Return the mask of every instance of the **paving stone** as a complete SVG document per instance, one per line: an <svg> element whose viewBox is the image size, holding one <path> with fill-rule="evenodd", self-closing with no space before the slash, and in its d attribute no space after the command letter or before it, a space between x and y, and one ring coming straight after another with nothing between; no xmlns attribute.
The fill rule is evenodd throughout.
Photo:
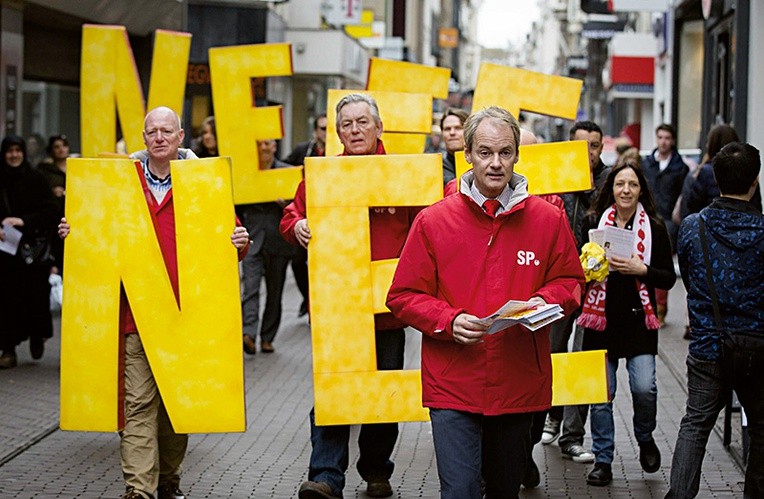
<svg viewBox="0 0 764 499"><path fill-rule="evenodd" d="M274 343L276 353L245 356L247 430L243 433L191 435L181 487L193 498L294 498L301 482L306 479L310 450L308 414L312 405L312 386L310 329L305 318L296 318L300 298L290 274L285 292L283 325ZM43 498L55 497L118 498L124 491L119 464L118 436L114 434L58 431L59 338L57 320L55 337L46 344L46 356L40 361L32 361L25 343L18 348L20 366L0 373L0 464L0 497ZM608 488L589 487L584 480L592 466L562 459L558 445L536 445L533 456L543 476L539 488L520 491L521 498L637 498L662 497L667 492L672 452L686 400L684 363L688 343L682 339L684 295L680 282L671 293L667 326L660 333L660 354L657 362L658 392L658 414L655 438L663 458L659 472L645 475L638 463L638 448L632 432L632 409L625 366L619 367L614 413L616 429L616 450L613 465L614 481ZM403 423L393 458L397 466L391 482L395 497L433 499L440 496L430 423ZM721 444L721 421L709 440L699 497L729 498L742 496L743 475L736 462ZM365 486L354 466L358 457L356 428L351 434L350 458L345 497L366 499ZM406 368L417 368L421 337L417 332L408 332ZM733 424L733 450L741 448L739 414ZM587 434L585 446L592 446Z"/></svg>

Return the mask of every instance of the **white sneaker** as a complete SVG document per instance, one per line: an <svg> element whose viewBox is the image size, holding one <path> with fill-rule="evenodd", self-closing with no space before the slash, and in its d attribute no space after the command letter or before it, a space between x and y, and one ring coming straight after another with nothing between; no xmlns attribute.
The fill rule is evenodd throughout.
<svg viewBox="0 0 764 499"><path fill-rule="evenodd" d="M595 457L594 454L586 450L583 446L574 444L561 449L562 457L564 458L571 459L575 462L582 463L589 463L594 462Z"/></svg>
<svg viewBox="0 0 764 499"><path fill-rule="evenodd" d="M548 416L547 416L541 438L541 443L545 445L551 444L553 442L557 439L560 433L560 422L555 420Z"/></svg>

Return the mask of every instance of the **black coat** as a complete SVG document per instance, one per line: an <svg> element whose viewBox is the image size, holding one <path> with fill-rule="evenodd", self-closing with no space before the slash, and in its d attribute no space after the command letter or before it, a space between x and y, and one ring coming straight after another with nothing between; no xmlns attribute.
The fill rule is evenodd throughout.
<svg viewBox="0 0 764 499"><path fill-rule="evenodd" d="M676 204L678 198L681 193L684 180L689 170L688 166L684 163L679 153L675 150L673 151L668 165L664 170L660 170L659 163L655 158L655 150L651 154L644 158L642 165L643 171L648 183L648 187L654 198L658 215L665 221L671 221L673 210Z"/></svg>
<svg viewBox="0 0 764 499"><path fill-rule="evenodd" d="M0 274L2 281L0 288L0 332L0 349L9 350L28 337L46 338L52 336L52 327L49 303L49 267L26 265L19 254L14 256L0 251ZM25 225L19 229L23 234L22 241L37 234L53 236L58 218L57 204L53 194L44 176L26 163L16 168L0 165L0 221L10 216L21 218Z"/></svg>
<svg viewBox="0 0 764 499"><path fill-rule="evenodd" d="M608 359L628 358L643 354L657 354L658 330L647 330L644 321L644 314L638 291L638 280L635 276L624 275L617 272L611 272L607 280L605 313L608 325L604 331L585 329L582 350L608 350ZM670 289L676 281L676 275L673 264L670 241L666 228L660 221L650 218L652 237L651 260L647 274L639 279L646 284L650 300L654 311L656 310L655 288ZM583 242L588 242L588 229L597 228L599 217L588 216L583 225L580 237ZM625 228L632 229L633 216Z"/></svg>

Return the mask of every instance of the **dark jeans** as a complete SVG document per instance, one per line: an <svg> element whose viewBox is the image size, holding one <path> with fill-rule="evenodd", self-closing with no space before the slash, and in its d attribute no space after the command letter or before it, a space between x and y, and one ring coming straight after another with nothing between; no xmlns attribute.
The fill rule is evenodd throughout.
<svg viewBox="0 0 764 499"><path fill-rule="evenodd" d="M441 499L479 499L483 497L481 482L485 480L485 499L517 498L526 467L530 446L530 430L533 413L509 414L497 416L486 416L454 410L431 409L430 413L441 492Z"/></svg>
<svg viewBox="0 0 764 499"><path fill-rule="evenodd" d="M746 471L744 495L747 499L764 497L764 383L764 339L735 335L724 341L721 361L704 361L688 355L687 359L688 377L688 397L686 413L682 420L673 457L668 498L693 498L698 492L702 463L708 438L720 411L730 398L730 390L735 390L748 418L748 430L751 441Z"/></svg>
<svg viewBox="0 0 764 499"><path fill-rule="evenodd" d="M310 414L312 448L308 477L310 481L324 482L330 485L334 493L341 496L345 483L345 475L349 462L349 443L350 425L317 426L315 422L314 409ZM398 423L362 424L358 441L360 453L357 468L363 480L378 477L389 479L393 473L394 465L390 458L398 436ZM399 370L403 368L404 356L405 334L403 328L393 330L378 330L375 337L377 360L377 369L382 370Z"/></svg>
<svg viewBox="0 0 764 499"><path fill-rule="evenodd" d="M303 301L309 301L309 286L307 260L307 250L301 246L298 246L295 251L295 255L291 261L291 266L297 287L303 297Z"/></svg>

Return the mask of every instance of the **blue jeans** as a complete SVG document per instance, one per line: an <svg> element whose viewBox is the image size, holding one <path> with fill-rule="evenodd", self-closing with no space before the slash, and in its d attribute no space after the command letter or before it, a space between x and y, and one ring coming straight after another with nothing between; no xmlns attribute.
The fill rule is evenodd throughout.
<svg viewBox="0 0 764 499"><path fill-rule="evenodd" d="M657 394L655 356L651 354L644 354L626 359L629 380L633 403L633 423L635 436L638 443L645 443L653 440L652 433L656 428ZM608 359L608 377L611 402L591 405L591 418L590 422L592 439L592 450L595 455L596 462L609 464L613 462L615 430L614 426L612 401L615 397L617 382L616 374L618 367L618 359Z"/></svg>
<svg viewBox="0 0 764 499"><path fill-rule="evenodd" d="M485 498L490 499L517 497L530 453L530 429L534 413L509 414L497 416L486 416L454 410L431 409L430 413L441 492L441 499L481 499L483 495L481 483L485 479Z"/></svg>
<svg viewBox="0 0 764 499"><path fill-rule="evenodd" d="M308 480L328 483L336 496L341 496L345 485L345 473L349 464L349 443L350 425L317 426L315 422L314 409L310 414L312 453L311 451ZM362 478L367 481L373 478L382 478L389 479L393 473L394 465L390 458L398 436L398 423L362 424L358 441L360 453L357 468ZM405 337L404 329L378 330L375 335L377 366L379 370L398 370L403 369Z"/></svg>

